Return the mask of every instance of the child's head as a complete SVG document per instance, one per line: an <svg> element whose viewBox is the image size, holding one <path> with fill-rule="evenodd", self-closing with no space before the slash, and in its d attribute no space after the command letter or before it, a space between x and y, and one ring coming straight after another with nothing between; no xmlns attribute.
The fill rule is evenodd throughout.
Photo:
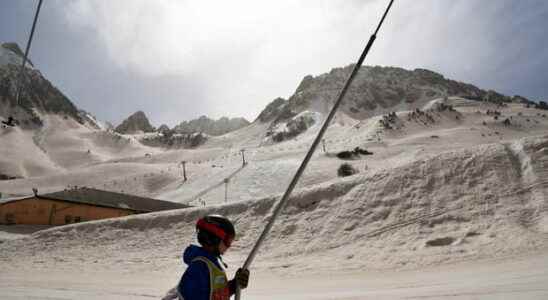
<svg viewBox="0 0 548 300"><path fill-rule="evenodd" d="M225 217L220 215L208 215L197 220L196 229L197 229L198 241L205 249L210 251L217 255L222 254L229 248L235 236L235 230L231 221Z"/></svg>

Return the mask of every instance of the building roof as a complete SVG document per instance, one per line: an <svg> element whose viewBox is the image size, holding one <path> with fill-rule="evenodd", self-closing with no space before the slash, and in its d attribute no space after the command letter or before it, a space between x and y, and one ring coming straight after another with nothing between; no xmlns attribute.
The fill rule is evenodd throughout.
<svg viewBox="0 0 548 300"><path fill-rule="evenodd" d="M175 209L186 208L190 206L172 202L142 197L120 193L106 191L83 187L83 188L65 190L57 192L24 197L3 199L0 203L4 203L27 199L36 197L37 198L62 201L76 203L107 207L125 209L140 212L150 212Z"/></svg>
<svg viewBox="0 0 548 300"><path fill-rule="evenodd" d="M30 195L14 197L4 198L0 198L0 204L2 204L16 201L20 200L29 199L34 197L34 195L28 194Z"/></svg>

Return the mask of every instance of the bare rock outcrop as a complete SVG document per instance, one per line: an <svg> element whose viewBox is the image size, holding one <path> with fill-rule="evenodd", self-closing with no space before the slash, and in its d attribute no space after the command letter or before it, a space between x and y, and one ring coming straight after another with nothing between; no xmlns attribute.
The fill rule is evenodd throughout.
<svg viewBox="0 0 548 300"><path fill-rule="evenodd" d="M43 126L43 121L40 117L40 113L58 114L68 118L71 118L82 124L86 122L82 117L77 107L58 89L54 86L41 74L39 70L35 69L30 61L27 63L21 85L22 86L19 101L15 100L18 88L19 72L23 54L17 44L13 43L4 43L0 45L0 116L6 119L11 116L17 120L19 125L24 128L37 128Z"/></svg>
<svg viewBox="0 0 548 300"><path fill-rule="evenodd" d="M131 134L141 132L151 132L155 131L154 127L150 123L144 112L140 111L137 111L126 119L118 126L115 129L116 132L124 134Z"/></svg>
<svg viewBox="0 0 548 300"><path fill-rule="evenodd" d="M449 79L438 73L424 69L407 70L402 68L374 66L363 66L351 86L341 107L340 111L353 118L361 120L376 115L388 113L403 108L407 110L413 110L421 107L432 99L451 96L458 96L474 100L479 100L497 103L516 102L526 100L522 97L509 97L491 90L485 91L473 85ZM352 69L353 65L341 68L334 68L329 72L315 77L310 75L305 76L292 96L287 100L278 98L266 106L257 119L257 121L278 123L289 119L306 110L327 113L331 108Z"/></svg>
<svg viewBox="0 0 548 300"><path fill-rule="evenodd" d="M174 127L173 130L176 133L183 134L204 133L208 135L215 136L219 136L246 126L250 124L246 119L242 118L232 118L222 117L217 120L210 119L206 116L202 116L198 118L188 121L184 121Z"/></svg>

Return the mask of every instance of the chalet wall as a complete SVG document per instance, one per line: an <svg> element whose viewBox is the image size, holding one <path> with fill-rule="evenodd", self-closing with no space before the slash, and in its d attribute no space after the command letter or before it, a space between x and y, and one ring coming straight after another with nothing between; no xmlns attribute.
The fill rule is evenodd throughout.
<svg viewBox="0 0 548 300"><path fill-rule="evenodd" d="M130 210L113 208L101 207L91 205L44 199L34 198L30 198L6 203L0 205L0 224L32 224L55 225L61 225L71 223L94 220L124 216L135 213Z"/></svg>

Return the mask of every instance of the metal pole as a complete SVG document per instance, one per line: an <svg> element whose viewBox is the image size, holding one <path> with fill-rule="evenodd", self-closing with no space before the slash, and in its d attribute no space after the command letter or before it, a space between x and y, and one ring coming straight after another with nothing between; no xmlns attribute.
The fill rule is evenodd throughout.
<svg viewBox="0 0 548 300"><path fill-rule="evenodd" d="M16 101L17 105L20 105L19 100L23 85L23 81L24 71L25 65L28 59L28 54L29 54L32 41L40 10L42 4L42 0L39 0L39 1L32 25L31 31L26 47L22 63L20 69L18 81L17 80Z"/></svg>
<svg viewBox="0 0 548 300"><path fill-rule="evenodd" d="M245 166L247 164L245 160L245 156L244 152L245 154L245 149L241 149L240 152L241 150L242 158L242 166Z"/></svg>
<svg viewBox="0 0 548 300"><path fill-rule="evenodd" d="M225 178L224 180L225 186L225 203L227 203L228 193L228 188L229 178Z"/></svg>
<svg viewBox="0 0 548 300"><path fill-rule="evenodd" d="M281 200L278 202L270 219L250 253L242 267L244 269L248 269L252 262L259 248L271 229L275 220L288 199L291 193L305 169L317 146L321 140L343 99L349 87L360 68L373 43L380 28L394 0L391 0L385 12L374 33L370 38L358 61L354 67L350 75L340 93L333 107L312 144L309 150L300 166L289 185ZM241 291L239 286L236 287L235 299L239 300L241 295Z"/></svg>
<svg viewBox="0 0 548 300"><path fill-rule="evenodd" d="M186 161L182 161L183 173L183 175L184 181L187 181L186 170Z"/></svg>

